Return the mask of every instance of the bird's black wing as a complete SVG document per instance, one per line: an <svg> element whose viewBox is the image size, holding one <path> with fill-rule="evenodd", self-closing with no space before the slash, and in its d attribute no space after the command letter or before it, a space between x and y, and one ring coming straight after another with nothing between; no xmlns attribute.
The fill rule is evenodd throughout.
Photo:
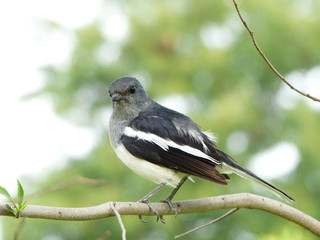
<svg viewBox="0 0 320 240"><path fill-rule="evenodd" d="M219 154L210 147L215 147L214 143L210 137L202 131L200 127L188 117L176 111L166 108L155 102L153 104L145 111L139 114L139 116L132 120L129 126L136 130L148 133L152 133L165 139L169 139L180 145L187 145L200 150L205 151L210 154L214 154L212 156L214 159L215 157L219 158ZM209 149L206 148L210 148L210 151L206 151Z"/></svg>
<svg viewBox="0 0 320 240"><path fill-rule="evenodd" d="M130 153L136 157L164 167L222 184L227 184L225 175L219 173L215 168L216 165L220 165L221 161L213 156L219 157L217 153L211 154L212 150L208 149L214 147L214 145L210 140L200 129L194 122L184 115L161 106L155 103L153 107L147 111L140 113L140 115L131 121L129 125L125 130L121 138L121 142Z"/></svg>

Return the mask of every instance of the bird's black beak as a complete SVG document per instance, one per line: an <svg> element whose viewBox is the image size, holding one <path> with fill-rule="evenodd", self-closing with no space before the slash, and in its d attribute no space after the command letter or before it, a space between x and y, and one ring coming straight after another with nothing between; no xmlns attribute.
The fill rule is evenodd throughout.
<svg viewBox="0 0 320 240"><path fill-rule="evenodd" d="M111 100L114 102L118 102L123 99L121 94L117 93L116 93L111 96Z"/></svg>

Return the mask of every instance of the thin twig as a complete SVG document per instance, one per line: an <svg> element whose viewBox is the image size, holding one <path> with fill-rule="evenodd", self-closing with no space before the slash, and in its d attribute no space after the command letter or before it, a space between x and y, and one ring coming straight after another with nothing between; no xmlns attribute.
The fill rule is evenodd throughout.
<svg viewBox="0 0 320 240"><path fill-rule="evenodd" d="M212 224L216 223L221 220L232 214L238 210L240 209L238 208L234 208L232 209L223 215L207 223L192 229L184 233L180 234L176 236L175 235L175 239L177 239L181 237L185 236L199 230Z"/></svg>
<svg viewBox="0 0 320 240"><path fill-rule="evenodd" d="M280 73L273 65L266 56L259 46L254 36L254 32L251 29L248 24L244 19L238 7L236 0L232 0L236 9L238 15L245 28L246 28L250 36L253 43L253 44L261 56L274 73L288 86L293 90L302 95L317 102L320 102L320 99L310 95L310 94L302 92L302 91L296 88L291 84L290 84L288 80L280 74Z"/></svg>
<svg viewBox="0 0 320 240"><path fill-rule="evenodd" d="M122 240L126 240L126 230L120 215L116 208L115 207L116 203L114 202L110 204L110 205L112 209L112 210L116 216L120 225L122 232Z"/></svg>

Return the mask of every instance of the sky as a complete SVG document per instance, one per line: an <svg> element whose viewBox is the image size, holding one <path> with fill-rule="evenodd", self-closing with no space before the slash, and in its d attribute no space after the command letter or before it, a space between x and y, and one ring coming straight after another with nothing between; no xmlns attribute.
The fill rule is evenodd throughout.
<svg viewBox="0 0 320 240"><path fill-rule="evenodd" d="M77 127L55 115L51 102L45 96L24 101L20 98L40 88L45 82L40 68L49 64L62 65L66 62L72 47L72 37L60 33L46 34L40 23L43 18L62 24L67 29L72 29L80 27L94 20L101 8L102 0L83 0L79 1L73 0L64 1L32 0L27 1L19 0L11 1L0 1L0 27L1 31L0 48L0 76L1 80L0 99L1 116L0 121L0 185L6 188L13 195L16 187L16 179L26 176L40 177L45 175L47 170L53 167L61 167L69 156L82 156L89 152L94 145L96 138L92 130ZM1 218L0 221L0 240L2 240L1 227ZM0 195L0 201L5 199ZM72 11L72 17L69 16Z"/></svg>
<svg viewBox="0 0 320 240"><path fill-rule="evenodd" d="M27 1L19 0L0 1L0 27L1 31L0 48L0 77L1 81L0 96L0 107L1 111L0 126L0 184L14 194L16 186L16 180L24 176L45 176L47 170L64 165L68 157L78 157L86 155L97 141L97 137L92 129L80 128L57 116L53 111L53 106L48 97L43 96L23 101L22 97L40 88L44 83L44 77L40 68L49 64L60 66L64 66L73 48L73 38L66 32L52 32L48 34L41 23L41 19L47 19L58 23L70 30L84 26L102 15L101 11L110 12L107 14L103 14L102 21L105 25L105 34L116 42L124 38L128 31L128 24L122 12L113 5L106 7L102 0L70 0L66 1L32 0ZM259 153L251 159L250 166L252 170L269 179L279 177L292 171L297 165L299 161L299 152L296 146L289 142L283 142ZM320 90L320 82L313 79L319 79L320 73L319 66L303 72L295 71L287 77L304 90L316 95ZM225 47L216 39L210 39L215 33L229 33L221 26L205 26L199 33L209 47ZM292 108L299 97L284 85L279 92L279 98L283 108ZM247 146L237 146L234 142L246 142L246 135L242 132L234 132L228 139L228 150L236 152L245 151ZM171 106L183 106L183 98L176 96L163 99L163 104ZM270 153L275 161L285 155L282 159L283 166L278 166L278 173L267 169L270 164ZM320 110L318 105L306 99L310 107ZM306 78L306 82L297 81L302 78ZM188 109L184 107L183 111L187 113ZM100 120L106 123L106 118ZM2 235L0 227L0 240ZM5 198L0 197L0 202Z"/></svg>
<svg viewBox="0 0 320 240"><path fill-rule="evenodd" d="M79 128L56 116L49 98L45 96L37 97L30 100L23 100L22 97L39 89L44 83L44 77L40 68L48 64L63 65L67 60L72 48L72 38L62 33L56 33L46 34L41 25L41 19L48 19L62 24L69 29L77 28L92 21L100 10L101 0L79 1L49 1L33 0L29 1L13 0L13 1L0 1L0 30L2 28L0 50L1 81L0 98L1 117L0 128L0 142L1 146L0 153L1 160L0 177L0 185L10 190L14 189L16 185L16 179L25 174L45 174L45 169L52 165L57 166L69 156L81 156L89 151L94 144L95 137L90 129ZM80 8L74 11L74 4ZM74 12L71 19L69 12Z"/></svg>

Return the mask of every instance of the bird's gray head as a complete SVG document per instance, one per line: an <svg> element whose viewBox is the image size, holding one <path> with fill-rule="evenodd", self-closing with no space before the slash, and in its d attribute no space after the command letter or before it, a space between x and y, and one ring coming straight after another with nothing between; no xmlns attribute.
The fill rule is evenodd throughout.
<svg viewBox="0 0 320 240"><path fill-rule="evenodd" d="M129 120L137 116L140 112L145 110L150 104L150 100L147 94L144 89L140 83L136 78L130 77L123 77L118 79L111 83L108 89L109 94L113 103L114 113L113 111L113 116L124 120Z"/></svg>

